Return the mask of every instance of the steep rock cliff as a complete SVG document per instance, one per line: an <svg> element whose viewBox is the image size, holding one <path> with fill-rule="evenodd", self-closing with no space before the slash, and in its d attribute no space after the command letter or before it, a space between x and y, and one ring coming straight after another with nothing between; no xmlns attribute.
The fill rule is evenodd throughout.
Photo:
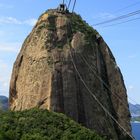
<svg viewBox="0 0 140 140"><path fill-rule="evenodd" d="M30 34L26 39L18 56L14 65L10 86L10 110L22 110L29 109L34 107L43 108L54 111L63 113L72 118L76 121L89 128L95 130L100 134L108 137L108 139L119 140L132 139L125 133L123 131L102 108L93 97L94 94L101 103L120 124L125 129L131 134L130 119L130 114L129 112L125 87L121 73L110 50L98 32L92 28L79 17L78 15L69 13L65 14L58 12L55 10L49 10L41 15L37 23ZM89 93L89 89L93 93Z"/></svg>

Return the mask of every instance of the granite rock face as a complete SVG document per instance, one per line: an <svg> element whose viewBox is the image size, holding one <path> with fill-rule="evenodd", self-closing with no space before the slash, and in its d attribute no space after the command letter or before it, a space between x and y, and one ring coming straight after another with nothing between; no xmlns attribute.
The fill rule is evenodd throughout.
<svg viewBox="0 0 140 140"><path fill-rule="evenodd" d="M96 131L100 134L107 137L108 139L119 140L131 139L123 131L102 108L92 95L94 95L106 109L121 125L124 128L131 134L130 120L130 116L127 99L126 91L122 75L109 48L97 31L93 29L77 15L68 13L66 14L60 13L55 10L49 10L41 15L38 21L30 34L26 39L18 56L14 64L10 86L10 109L15 111L29 109L35 107L42 108L57 112L63 113L72 118L86 127Z"/></svg>

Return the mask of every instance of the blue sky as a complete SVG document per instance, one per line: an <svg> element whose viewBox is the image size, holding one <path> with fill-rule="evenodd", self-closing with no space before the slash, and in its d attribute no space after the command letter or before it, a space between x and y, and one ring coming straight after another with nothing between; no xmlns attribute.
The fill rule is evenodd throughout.
<svg viewBox="0 0 140 140"><path fill-rule="evenodd" d="M36 21L41 14L46 10L50 8L56 8L61 1L62 0L0 0L0 95L4 95L8 96L9 82L13 65L14 62L23 42L26 37L31 31ZM140 103L140 70L139 59L140 61L140 20L136 20L131 22L112 26L106 27L106 25L95 26L94 28L97 29L109 46L110 47L123 74L128 93L128 97L132 99L138 103ZM103 0L87 0L85 1L77 0L75 11L82 16L83 19L87 21L90 25L116 17L125 14L138 10L140 10L140 1L138 0L107 0L101 1ZM108 25L124 21L135 18L140 18L140 14L134 17L116 22L108 24ZM129 7L127 6L134 4L134 5ZM133 104L134 102L129 99ZM128 8L121 9L125 7Z"/></svg>

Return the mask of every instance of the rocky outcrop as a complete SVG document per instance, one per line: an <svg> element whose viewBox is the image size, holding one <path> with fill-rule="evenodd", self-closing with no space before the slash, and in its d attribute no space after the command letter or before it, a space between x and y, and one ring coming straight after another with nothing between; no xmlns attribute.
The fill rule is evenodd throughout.
<svg viewBox="0 0 140 140"><path fill-rule="evenodd" d="M67 13L66 14L60 13L55 10L50 10L41 15L37 23L30 34L25 41L14 65L10 86L10 110L22 110L29 109L34 107L43 108L54 111L63 113L90 129L95 130L100 134L107 137L108 139L119 140L131 139L111 118L103 109L94 97L96 97L99 101L106 109L120 124L124 128L131 134L130 117L127 100L126 91L120 70L117 66L114 58L106 44L96 31L86 24L78 15Z"/></svg>

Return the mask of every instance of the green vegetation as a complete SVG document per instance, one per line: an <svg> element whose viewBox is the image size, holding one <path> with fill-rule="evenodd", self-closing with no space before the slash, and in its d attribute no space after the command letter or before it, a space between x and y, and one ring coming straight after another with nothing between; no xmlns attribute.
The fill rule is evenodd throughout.
<svg viewBox="0 0 140 140"><path fill-rule="evenodd" d="M57 16L53 15L49 15L48 18L48 23L50 24L47 25L47 29L52 31L56 31L56 27L55 22Z"/></svg>
<svg viewBox="0 0 140 140"><path fill-rule="evenodd" d="M47 24L47 29L52 31L56 31L56 29L55 25L51 24L49 24L48 26Z"/></svg>
<svg viewBox="0 0 140 140"><path fill-rule="evenodd" d="M10 112L10 111L3 113L1 113L0 118L0 140L105 140L99 136L94 132L87 129L81 126L64 115L62 114L46 111L48 110L30 109L32 110L28 110L20 112Z"/></svg>
<svg viewBox="0 0 140 140"><path fill-rule="evenodd" d="M97 31L95 30L90 26L89 25L89 24L85 22L87 21L83 21L80 15L74 14L71 16L71 24L72 32L75 33L78 31L79 31L85 34L85 38L87 42L88 47L90 44L90 47L92 43L93 45L93 42L96 38Z"/></svg>
<svg viewBox="0 0 140 140"><path fill-rule="evenodd" d="M132 120L132 122L138 121L136 122L140 122L140 116L138 117L134 117L130 120Z"/></svg>
<svg viewBox="0 0 140 140"><path fill-rule="evenodd" d="M56 27L55 22L56 16L52 15L49 15L48 18L48 23L47 25L46 21L41 21L41 22L37 28L37 29L38 34L41 30L46 28L51 31L56 31Z"/></svg>
<svg viewBox="0 0 140 140"><path fill-rule="evenodd" d="M44 23L43 23L39 25L38 28L39 31L43 29L44 28L46 28L46 24Z"/></svg>
<svg viewBox="0 0 140 140"><path fill-rule="evenodd" d="M52 68L53 68L53 64L54 62L52 57L50 56L48 56L47 62L49 67Z"/></svg>

